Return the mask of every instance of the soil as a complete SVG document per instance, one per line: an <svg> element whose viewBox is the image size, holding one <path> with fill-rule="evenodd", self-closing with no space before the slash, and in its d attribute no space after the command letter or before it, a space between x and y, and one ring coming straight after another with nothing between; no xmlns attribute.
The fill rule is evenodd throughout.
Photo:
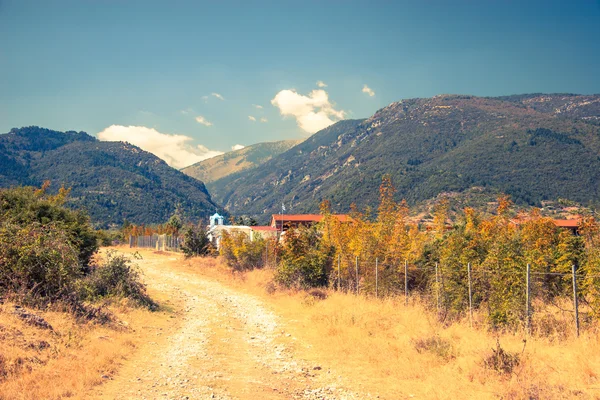
<svg viewBox="0 0 600 400"><path fill-rule="evenodd" d="M339 375L335 374L335 366L318 365L296 354L295 337L286 331L286 321L259 298L229 287L212 279L177 268L183 261L181 256L174 254L158 254L145 251L137 262L143 272L149 290L168 310L162 323L152 323L137 330L144 343L114 376L106 377L106 383L97 390L93 397L101 399L337 399L362 399L374 397L366 393L358 393Z"/></svg>

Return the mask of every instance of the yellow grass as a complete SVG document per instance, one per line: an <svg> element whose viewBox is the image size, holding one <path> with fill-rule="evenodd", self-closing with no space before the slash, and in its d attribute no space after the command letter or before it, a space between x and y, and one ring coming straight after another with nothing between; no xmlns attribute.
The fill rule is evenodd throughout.
<svg viewBox="0 0 600 400"><path fill-rule="evenodd" d="M27 324L12 313L14 305L9 302L0 306L0 399L40 399L85 398L90 389L111 378L118 368L144 339L131 327L139 327L143 324L162 323L167 320L163 312L154 313L141 309L133 309L124 304L115 304L110 308L124 325L110 327L89 323L78 323L71 315L60 312L44 312L37 310L27 310L42 317L53 327L53 331L41 329Z"/></svg>
<svg viewBox="0 0 600 400"><path fill-rule="evenodd" d="M560 328L549 337L530 336L524 344L525 334L491 332L482 327L483 315L474 315L480 327L470 328L467 320L445 326L436 320L435 315L413 298L406 307L403 299L375 299L328 291L326 300L319 300L305 293L286 290L268 291L272 275L270 271L255 271L234 276L219 262L197 259L189 262L187 268L260 296L284 317L292 334L298 338L296 351L302 356L335 368L336 372L366 391L388 399L405 398L452 399L464 398L561 399L567 398L600 399L600 336L596 329L587 329L578 340L571 332L570 315L539 314L535 318L545 318L546 324L558 323ZM499 339L502 349L519 355L521 362L509 373L502 373L485 367L484 360L490 356ZM444 344L449 348L417 349L418 343L432 338Z"/></svg>

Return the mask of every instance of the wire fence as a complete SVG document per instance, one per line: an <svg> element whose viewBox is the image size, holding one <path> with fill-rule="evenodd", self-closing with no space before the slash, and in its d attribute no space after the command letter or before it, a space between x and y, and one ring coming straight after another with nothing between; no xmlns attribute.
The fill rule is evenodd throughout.
<svg viewBox="0 0 600 400"><path fill-rule="evenodd" d="M443 265L436 263L429 265L415 265L407 261L395 263L383 263L376 259L365 260L355 256L338 255L334 260L329 281L336 290L376 297L403 296L407 305L412 298L420 298L434 310L440 319L468 318L470 326L474 326L474 311L481 310L487 312L488 318L499 324L518 323L530 334L532 330L532 320L534 313L539 312L541 317L534 321L537 325L547 307L552 307L571 322L574 333L579 336L581 319L589 322L593 313L579 287L584 279L600 278L600 275L595 275L578 273L576 267L572 266L570 272L563 272L532 270L531 264L516 266L512 269L489 269L469 263L465 265ZM583 313L580 309L580 302L584 305Z"/></svg>
<svg viewBox="0 0 600 400"><path fill-rule="evenodd" d="M156 235L144 236L129 236L129 248L151 248L160 251L165 251L180 252L183 239L177 236L171 235Z"/></svg>

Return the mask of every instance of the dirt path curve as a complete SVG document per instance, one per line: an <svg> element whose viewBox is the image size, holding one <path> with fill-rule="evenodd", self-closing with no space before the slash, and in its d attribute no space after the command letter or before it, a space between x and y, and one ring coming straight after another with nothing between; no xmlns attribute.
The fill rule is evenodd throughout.
<svg viewBox="0 0 600 400"><path fill-rule="evenodd" d="M286 344L295 340L285 330L284 322L256 297L239 292L213 280L173 268L174 263L181 263L181 257L172 255L153 256L151 252L144 252L144 258L138 262L143 271L149 289L169 298L177 315L169 326L148 333L149 340L121 369L113 379L102 386L98 398L105 399L325 399L360 399L370 397L352 392L342 386L340 377L336 377L327 367L311 364L297 358Z"/></svg>

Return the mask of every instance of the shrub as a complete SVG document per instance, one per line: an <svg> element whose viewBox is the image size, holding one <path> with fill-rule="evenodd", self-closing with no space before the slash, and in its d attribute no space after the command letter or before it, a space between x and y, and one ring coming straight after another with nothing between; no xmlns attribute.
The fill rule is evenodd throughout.
<svg viewBox="0 0 600 400"><path fill-rule="evenodd" d="M499 373L511 374L516 367L520 364L520 358L518 353L514 352L510 352L503 349L500 344L499 340L497 340L496 348L492 349L492 353L488 355L484 358L484 366L489 369L491 369Z"/></svg>
<svg viewBox="0 0 600 400"><path fill-rule="evenodd" d="M244 232L223 232L220 253L226 261L227 265L237 271L250 270L264 267L265 263L266 240L256 233L252 241Z"/></svg>
<svg viewBox="0 0 600 400"><path fill-rule="evenodd" d="M127 256L120 254L111 251L107 253L106 260L103 264L92 269L91 274L83 279L79 283L79 291L80 297L86 300L96 300L100 298L108 297L127 298L133 301L138 305L152 309L156 308L156 303L147 295L145 286L140 280L140 273Z"/></svg>
<svg viewBox="0 0 600 400"><path fill-rule="evenodd" d="M44 299L55 300L67 295L71 290L76 279L82 275L78 258L78 252L67 232L57 223L42 225L36 222L20 226L10 222L5 222L0 225L0 293L18 295L24 300L31 303L40 302Z"/></svg>
<svg viewBox="0 0 600 400"><path fill-rule="evenodd" d="M85 273L89 266L92 257L98 249L98 240L97 235L90 223L89 218L85 212L67 209L64 205L68 194L67 190L61 189L58 194L53 196L45 193L49 183L45 183L40 190L30 187L22 187L0 190L0 216L5 220L11 221L18 226L24 226L32 224L38 224L43 226L53 223L55 228L63 230L70 244L76 249L80 266Z"/></svg>
<svg viewBox="0 0 600 400"><path fill-rule="evenodd" d="M428 352L432 353L444 360L448 361L455 358L455 350L451 343L446 339L444 339L437 335L428 337L416 339L414 342L415 348L419 353Z"/></svg>
<svg viewBox="0 0 600 400"><path fill-rule="evenodd" d="M275 280L279 283L287 287L292 287L305 289L314 287L327 286L328 282L328 275L331 267L334 250L333 248L324 244L320 232L315 228L303 228L287 230L281 254L281 260L276 269Z"/></svg>
<svg viewBox="0 0 600 400"><path fill-rule="evenodd" d="M186 258L209 255L214 253L214 248L207 235L206 231L200 227L188 227L184 232L183 241L181 248Z"/></svg>

